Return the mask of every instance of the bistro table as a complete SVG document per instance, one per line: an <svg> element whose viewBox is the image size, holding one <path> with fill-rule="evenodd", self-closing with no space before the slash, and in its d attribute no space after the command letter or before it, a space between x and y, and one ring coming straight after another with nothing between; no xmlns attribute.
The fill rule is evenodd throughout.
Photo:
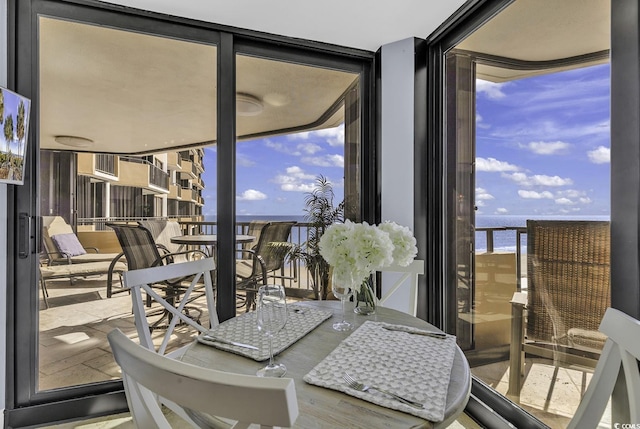
<svg viewBox="0 0 640 429"><path fill-rule="evenodd" d="M217 243L217 235L213 234L194 234L192 235L186 235L171 237L171 242L177 244L188 246L199 246L209 248L208 256L214 256L213 248ZM255 240L255 236L241 234L236 236L236 243L249 243Z"/></svg>
<svg viewBox="0 0 640 429"><path fill-rule="evenodd" d="M335 390L324 388L304 382L303 377L310 371L354 331L339 332L332 329L333 323L343 315L339 301L304 301L295 303L296 306L305 306L330 311L334 314L313 330L276 356L276 361L287 365L286 377L294 379L300 412L294 427L303 428L446 428L462 413L469 399L471 384L470 365L459 347L455 345L455 353L447 393L444 420L437 424L406 413L377 405ZM252 375L266 363L261 362L207 345L194 342L189 347L181 359L185 362L204 367L236 373ZM396 310L379 307L374 315L363 316L348 312L347 319L354 324L354 330L367 321L383 322L408 326L429 330L435 330L433 326L422 320Z"/></svg>

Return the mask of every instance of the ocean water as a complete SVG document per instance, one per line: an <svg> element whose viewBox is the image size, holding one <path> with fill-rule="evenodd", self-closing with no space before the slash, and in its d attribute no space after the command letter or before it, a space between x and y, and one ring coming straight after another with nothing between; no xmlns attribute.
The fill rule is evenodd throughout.
<svg viewBox="0 0 640 429"><path fill-rule="evenodd" d="M529 215L478 215L476 218L476 228L487 227L491 227L495 228L502 227L526 227L526 223L527 219L545 220L589 220L610 221L610 216L551 216ZM504 231L494 231L494 251L515 252L517 245L516 243L517 235L515 230L508 230ZM483 231L476 231L475 238L475 248L477 253L486 251L487 247L486 242L487 232ZM525 254L527 245L526 234L521 234L521 251Z"/></svg>
<svg viewBox="0 0 640 429"><path fill-rule="evenodd" d="M478 215L476 218L476 228L488 227L493 228L508 227L506 228L525 227L527 219L551 220L591 220L610 221L610 216L551 216L529 215ZM517 235L515 230L506 230L504 231L493 231L494 241L494 251L515 252L517 245L516 243ZM249 222L252 220L271 220L275 221L292 220L303 223L305 222L305 216L301 215L240 215L236 217L236 222ZM476 231L475 238L475 248L477 253L485 252L487 248L487 232L483 231ZM526 253L526 234L522 234L520 244L522 253ZM216 221L216 216L207 216L204 220L211 221ZM302 227L300 233L301 237L306 237L306 229Z"/></svg>

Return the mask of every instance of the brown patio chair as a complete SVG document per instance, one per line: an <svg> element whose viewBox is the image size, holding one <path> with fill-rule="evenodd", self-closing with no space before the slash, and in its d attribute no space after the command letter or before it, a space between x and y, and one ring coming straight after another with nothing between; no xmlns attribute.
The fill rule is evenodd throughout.
<svg viewBox="0 0 640 429"><path fill-rule="evenodd" d="M515 295L512 307L513 312L509 388L508 395L519 396L523 380L524 353L553 359L556 373L560 365L575 365L582 368L594 368L607 337L597 330L606 310L610 305L610 223L603 221L543 221L527 220L527 286L526 301L521 293L519 299ZM526 325L522 311L526 305Z"/></svg>
<svg viewBox="0 0 640 429"><path fill-rule="evenodd" d="M174 237L183 235L182 229L179 223L175 221L165 220L144 220L137 223L150 231L156 244L162 246L167 252L176 254L174 258L174 262L184 262L188 260L189 253L183 254L179 254L184 250L182 245L171 242L171 238Z"/></svg>
<svg viewBox="0 0 640 429"><path fill-rule="evenodd" d="M129 271L167 265L174 263L183 255L196 254L202 258L207 257L205 253L196 249L173 253L168 252L164 247L155 243L152 233L141 225L107 223L106 225L114 230L122 248L126 259ZM154 284L154 287L161 289L164 293L164 299L174 304L178 302L185 289L183 282L190 280L184 277L179 277ZM164 311L163 316L154 323L152 327L161 327L160 321L170 316L168 312ZM152 305L148 294L147 304ZM201 295L194 295L194 300Z"/></svg>
<svg viewBox="0 0 640 429"><path fill-rule="evenodd" d="M267 283L268 279L280 278L278 279L289 278L283 273L287 257L293 246L288 240L295 221L287 221L285 222L269 222L261 229L261 233L256 245L251 249L244 249L238 250L244 255L249 255L251 259L240 259L236 260L237 290L245 290L245 296L240 298L239 306L245 305L248 312L255 304L255 294L259 286Z"/></svg>

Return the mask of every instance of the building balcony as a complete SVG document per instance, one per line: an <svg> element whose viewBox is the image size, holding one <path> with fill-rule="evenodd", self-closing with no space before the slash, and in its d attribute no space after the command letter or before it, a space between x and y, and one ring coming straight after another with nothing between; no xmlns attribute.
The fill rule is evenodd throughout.
<svg viewBox="0 0 640 429"><path fill-rule="evenodd" d="M169 193L169 175L165 172L147 162L137 158L121 157L120 168L119 185L124 186L138 187L156 193Z"/></svg>
<svg viewBox="0 0 640 429"><path fill-rule="evenodd" d="M119 157L115 155L106 154L77 153L77 169L78 175L87 176L103 181L117 181L119 177Z"/></svg>

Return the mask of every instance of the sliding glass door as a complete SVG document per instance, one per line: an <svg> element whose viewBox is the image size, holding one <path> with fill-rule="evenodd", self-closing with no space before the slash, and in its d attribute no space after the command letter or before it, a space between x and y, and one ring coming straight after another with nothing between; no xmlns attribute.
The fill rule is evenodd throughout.
<svg viewBox="0 0 640 429"><path fill-rule="evenodd" d="M262 39L219 32L215 28L169 20L113 6L51 0L16 1L9 13L16 19L16 72L12 76L17 92L32 98L32 120L25 186L15 188L10 224L16 225L16 258L9 261L15 286L10 292L9 321L10 366L7 422L13 426L25 426L127 410L119 374L106 341L106 334L116 326L135 336L128 293L122 290L118 273L109 273L109 263L98 259L119 254L120 246L106 222L134 222L145 219L179 220L187 233L210 222L219 229L218 261L235 261L233 242L235 202L252 201L257 194L235 188L236 169L244 181L252 175L243 170L242 145L251 138L262 138L266 147L272 136L336 127L326 139L349 147L349 156L333 152L325 158L345 199L353 202L353 216L358 220L372 203L372 181L362 173L362 166L373 153L371 140L365 149L361 144L364 138L372 139L371 124L361 119L371 117L371 52L318 52L303 46L283 48ZM234 109L249 94L259 94L261 103L269 103L275 115L257 132L251 122L259 116L235 118ZM58 274L70 261L58 246L69 240L86 254L77 256L92 259L89 272L67 277ZM321 96L330 86L333 99L313 121L306 121L318 112L304 113L316 104L302 96L289 106L300 118L284 114L285 95L292 97L310 90ZM231 286L218 293L218 313L223 320L235 314L235 292ZM235 285L234 263L221 263L217 271L218 281ZM281 67L265 88L260 85L265 61ZM286 78L293 69L306 71L295 86ZM269 204L278 207L278 197ZM274 167L271 178L279 176ZM303 80L313 75L315 82Z"/></svg>

